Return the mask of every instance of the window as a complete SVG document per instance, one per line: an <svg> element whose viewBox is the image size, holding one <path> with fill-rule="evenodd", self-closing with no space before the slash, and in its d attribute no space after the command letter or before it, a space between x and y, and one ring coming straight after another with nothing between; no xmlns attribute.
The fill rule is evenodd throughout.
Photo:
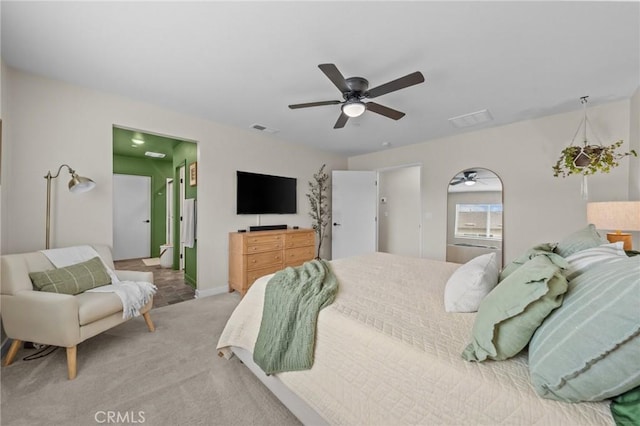
<svg viewBox="0 0 640 426"><path fill-rule="evenodd" d="M454 235L457 238L472 238L481 239L502 240L502 213L503 211L502 204L456 204L455 232Z"/></svg>

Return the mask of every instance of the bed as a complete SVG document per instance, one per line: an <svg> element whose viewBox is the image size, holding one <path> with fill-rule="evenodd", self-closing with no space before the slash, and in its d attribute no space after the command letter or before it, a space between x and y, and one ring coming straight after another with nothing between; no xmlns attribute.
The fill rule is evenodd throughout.
<svg viewBox="0 0 640 426"><path fill-rule="evenodd" d="M444 285L460 264L379 253L332 261L331 265L341 285L334 303L321 311L318 317L314 365L310 370L266 375L250 359L260 325L265 287L270 275L257 280L232 314L218 342L219 353L229 358L235 352L305 424L350 424L385 425L412 424L607 425L614 424L608 402L567 403L539 397L531 384L526 351L506 361L468 362L462 359L461 354L468 342L476 313L448 313L443 309Z"/></svg>

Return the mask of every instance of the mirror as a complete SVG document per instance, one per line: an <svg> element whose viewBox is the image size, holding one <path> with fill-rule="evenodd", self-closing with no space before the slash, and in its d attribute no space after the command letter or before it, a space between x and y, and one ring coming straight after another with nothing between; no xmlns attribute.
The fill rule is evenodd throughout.
<svg viewBox="0 0 640 426"><path fill-rule="evenodd" d="M482 168L470 168L457 173L450 181L448 187L447 228L447 241L446 260L450 262L465 263L477 256L492 252L497 253L498 265L502 269L503 256L503 188L501 179L492 171Z"/></svg>

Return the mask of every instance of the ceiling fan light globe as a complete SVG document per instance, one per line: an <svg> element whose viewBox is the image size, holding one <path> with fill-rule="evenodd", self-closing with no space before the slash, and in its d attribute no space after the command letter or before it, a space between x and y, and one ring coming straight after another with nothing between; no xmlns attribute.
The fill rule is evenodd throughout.
<svg viewBox="0 0 640 426"><path fill-rule="evenodd" d="M354 101L352 102L348 102L343 104L341 108L343 113L348 116L352 118L357 117L361 115L365 112L366 108L365 104L359 101Z"/></svg>
<svg viewBox="0 0 640 426"><path fill-rule="evenodd" d="M464 183L465 185L470 186L475 185L476 181L474 180L466 180Z"/></svg>

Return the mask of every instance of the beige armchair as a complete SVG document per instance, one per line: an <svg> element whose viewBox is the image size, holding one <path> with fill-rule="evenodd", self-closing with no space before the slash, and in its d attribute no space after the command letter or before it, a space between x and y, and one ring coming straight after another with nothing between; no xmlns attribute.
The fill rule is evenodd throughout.
<svg viewBox="0 0 640 426"><path fill-rule="evenodd" d="M85 340L124 322L122 301L115 293L88 292L72 295L34 291L28 273L53 269L53 265L43 253L39 252L4 255L1 258L0 298L2 323L6 333L13 341L8 351L3 365L7 366L12 363L22 343L26 341L62 347L66 347L68 375L69 379L74 379L77 373L76 352L77 345ZM153 282L153 274L149 272L127 271L114 271L120 280L125 280ZM108 267L115 269L110 248L103 245L93 245ZM149 314L153 302L151 299L140 311L150 332L155 329Z"/></svg>

